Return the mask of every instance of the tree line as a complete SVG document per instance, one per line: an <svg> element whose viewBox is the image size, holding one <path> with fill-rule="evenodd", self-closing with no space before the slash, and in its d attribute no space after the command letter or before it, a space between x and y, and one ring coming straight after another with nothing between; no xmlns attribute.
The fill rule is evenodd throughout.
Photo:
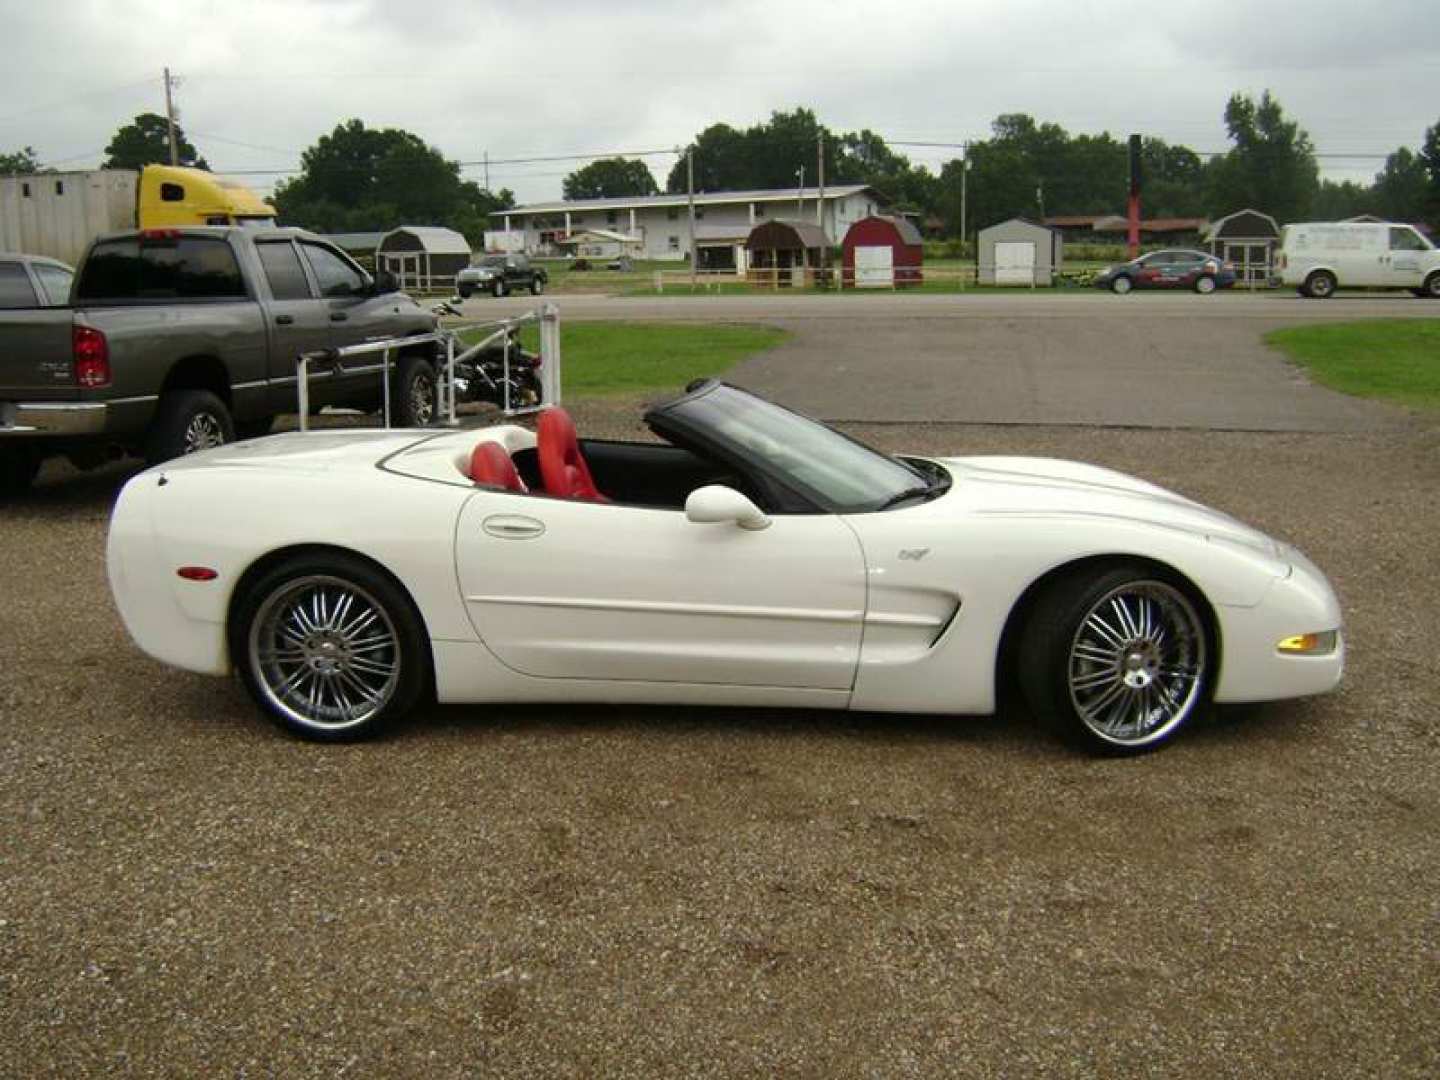
<svg viewBox="0 0 1440 1080"><path fill-rule="evenodd" d="M826 183L873 185L897 208L917 215L932 233L957 237L964 200L966 234L1013 216L1101 215L1123 212L1128 179L1128 144L1108 132L1075 134L1021 112L996 117L989 138L975 142L933 171L908 159L872 130L835 133L820 122L812 109L800 107L744 129L717 122L697 134L665 177L667 192L687 191L687 153L693 156L695 190L713 192L815 186L822 145ZM1417 149L1397 147L1370 184L1321 180L1313 140L1267 90L1258 101L1244 94L1231 95L1222 114L1231 148L1206 160L1191 148L1152 137L1142 139L1142 205L1144 217L1216 217L1241 208L1257 208L1281 221L1332 220L1369 212L1388 219L1440 224L1440 121L1425 131ZM359 118L342 122L302 153L300 172L279 184L271 199L282 221L326 232L385 230L404 223L445 224L480 247L490 214L516 205L512 190L491 191L461 176L461 165L415 134L399 128L369 128ZM603 158L571 172L561 185L567 200L655 194L661 189L648 165L634 159ZM147 112L117 130L106 150L104 167L133 168L169 161L167 121ZM42 164L29 146L0 156L0 174L38 171ZM209 168L196 147L177 129L180 163Z"/></svg>

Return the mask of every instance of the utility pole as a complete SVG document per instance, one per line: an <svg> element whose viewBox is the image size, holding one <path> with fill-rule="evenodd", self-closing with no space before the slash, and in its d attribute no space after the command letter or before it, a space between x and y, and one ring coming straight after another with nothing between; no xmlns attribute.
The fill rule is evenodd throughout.
<svg viewBox="0 0 1440 1080"><path fill-rule="evenodd" d="M817 164L818 186L817 209L817 224L824 236L824 207L825 185L824 160L824 137L823 130L818 134L817 145ZM820 256L820 283L823 288L827 281L828 244L822 244Z"/></svg>
<svg viewBox="0 0 1440 1080"><path fill-rule="evenodd" d="M172 85L174 81L171 76L169 67L164 67L164 84L169 146L170 163L173 167L179 164L175 111L172 98Z"/></svg>
<svg viewBox="0 0 1440 1080"><path fill-rule="evenodd" d="M962 250L966 240L967 212L968 148L968 143L962 145L961 170L961 196L960 219L960 238Z"/></svg>
<svg viewBox="0 0 1440 1080"><path fill-rule="evenodd" d="M797 194L797 219L803 215L803 200L804 178L805 167L802 163L797 172L798 181Z"/></svg>
<svg viewBox="0 0 1440 1080"><path fill-rule="evenodd" d="M695 287L698 267L698 257L695 239L695 214L693 161L694 145L688 147L686 152L687 168L687 193L689 232L690 280L693 293Z"/></svg>
<svg viewBox="0 0 1440 1080"><path fill-rule="evenodd" d="M484 185L487 192L491 191L488 154L488 149L483 151L484 179Z"/></svg>

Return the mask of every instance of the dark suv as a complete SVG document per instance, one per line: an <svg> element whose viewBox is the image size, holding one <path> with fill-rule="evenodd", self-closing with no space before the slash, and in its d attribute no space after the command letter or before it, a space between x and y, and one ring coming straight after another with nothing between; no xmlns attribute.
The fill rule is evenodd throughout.
<svg viewBox="0 0 1440 1080"><path fill-rule="evenodd" d="M460 297L466 298L478 291L488 291L498 298L512 291L524 289L539 295L549 281L545 269L533 265L524 254L485 255L475 264L462 270L456 277L456 291Z"/></svg>

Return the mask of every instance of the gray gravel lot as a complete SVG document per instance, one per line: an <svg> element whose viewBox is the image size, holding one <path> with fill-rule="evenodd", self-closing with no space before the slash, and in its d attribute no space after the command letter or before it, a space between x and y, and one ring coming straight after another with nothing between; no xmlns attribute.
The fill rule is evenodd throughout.
<svg viewBox="0 0 1440 1080"><path fill-rule="evenodd" d="M78 478L52 462L33 496L0 510L0 815L0 1071L9 1075L1000 1076L1432 1076L1440 1071L1440 892L1437 888L1440 756L1436 665L1423 646L1440 610L1436 426L1382 432L1270 434L944 424L851 426L857 435L894 450L1053 453L1137 471L1300 543L1333 577L1346 606L1352 665L1341 691L1322 699L1217 712L1166 752L1132 761L1075 757L1016 715L975 719L630 707L433 708L380 743L326 748L284 738L255 712L236 683L174 673L138 654L117 622L103 577L104 521L124 467ZM632 426L614 406L578 408L582 430L622 434Z"/></svg>

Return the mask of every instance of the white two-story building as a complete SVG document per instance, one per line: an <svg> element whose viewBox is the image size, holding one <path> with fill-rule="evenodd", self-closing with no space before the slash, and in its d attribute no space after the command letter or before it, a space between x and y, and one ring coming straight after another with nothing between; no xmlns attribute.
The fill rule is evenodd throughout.
<svg viewBox="0 0 1440 1080"><path fill-rule="evenodd" d="M675 194L536 203L493 214L486 238L486 249L541 255L562 254L561 240L582 230L602 230L623 235L631 251L640 258L688 260L690 247L687 194ZM819 224L832 243L838 244L852 223L884 209L884 199L873 188L862 185L826 186L822 199L818 188L695 193L695 242L700 267L708 270L744 270L744 243L754 225L777 219Z"/></svg>

